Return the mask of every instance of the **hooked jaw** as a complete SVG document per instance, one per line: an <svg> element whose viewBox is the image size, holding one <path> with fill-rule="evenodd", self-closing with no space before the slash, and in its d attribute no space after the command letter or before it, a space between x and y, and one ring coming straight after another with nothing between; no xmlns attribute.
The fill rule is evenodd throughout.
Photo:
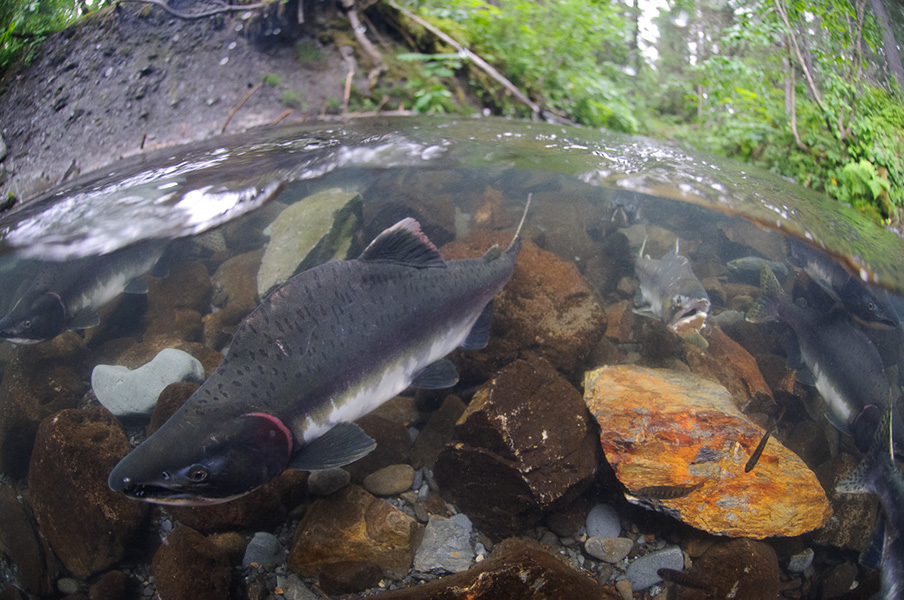
<svg viewBox="0 0 904 600"><path fill-rule="evenodd" d="M685 299L685 302L676 306L677 309L673 314L670 320L669 329L676 333L680 334L689 330L699 331L703 327L710 308L710 301L706 298L699 298L690 300Z"/></svg>

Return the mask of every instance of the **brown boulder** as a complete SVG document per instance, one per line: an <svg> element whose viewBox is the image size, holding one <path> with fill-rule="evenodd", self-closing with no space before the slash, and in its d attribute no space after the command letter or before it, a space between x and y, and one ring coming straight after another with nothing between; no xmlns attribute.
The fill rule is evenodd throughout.
<svg viewBox="0 0 904 600"><path fill-rule="evenodd" d="M572 262L565 261L525 239L516 262L513 276L494 300L494 330L519 347L529 347L564 372L574 372L579 368L605 330L605 314L595 295ZM479 255L496 243L506 246L511 238L511 233L485 232L470 237L466 242L455 241L442 247L441 253L449 260Z"/></svg>
<svg viewBox="0 0 904 600"><path fill-rule="evenodd" d="M162 278L151 278L148 287L148 313L166 313L178 309L190 309L203 314L209 311L209 307L213 284L205 266L201 262L192 261L181 264L166 277Z"/></svg>
<svg viewBox="0 0 904 600"><path fill-rule="evenodd" d="M49 595L53 590L53 578L56 571L56 562L48 545L39 532L27 499L21 496L13 486L8 483L0 483L0 552L8 558L16 568L16 585L27 592L40 596Z"/></svg>
<svg viewBox="0 0 904 600"><path fill-rule="evenodd" d="M204 327L203 338L204 345L214 348L219 348L229 341L240 321L258 306L259 302L257 288L257 276L264 250L255 250L228 259L219 266L213 276L213 289L212 304L221 310L204 315L203 322Z"/></svg>
<svg viewBox="0 0 904 600"><path fill-rule="evenodd" d="M214 544L200 533L188 527L181 526L174 530L160 547L153 558L152 567L156 588L161 600L223 600L229 598L231 574L228 556Z"/></svg>
<svg viewBox="0 0 904 600"><path fill-rule="evenodd" d="M318 585L323 592L330 596L360 592L374 587L381 581L383 574L382 569L375 563L368 561L342 561L324 564L319 575Z"/></svg>
<svg viewBox="0 0 904 600"><path fill-rule="evenodd" d="M449 395L444 400L439 409L433 412L415 440L412 451L412 463L416 468L425 467L432 469L440 453L447 443L452 439L457 421L462 415L466 408L461 399L454 395Z"/></svg>
<svg viewBox="0 0 904 600"><path fill-rule="evenodd" d="M89 387L72 365L71 358L51 359L35 352L30 347L17 348L14 358L5 368L0 386L0 396L3 400L3 408L0 412L0 471L14 478L25 477L39 423L48 416L63 409L76 407ZM70 337L64 334L48 344L55 344L57 339Z"/></svg>
<svg viewBox="0 0 904 600"><path fill-rule="evenodd" d="M878 507L878 499L870 494L845 494L837 492L835 488L840 480L850 475L859 463L859 459L847 453L842 453L816 468L816 474L827 492L835 513L825 526L814 534L813 542L863 552L871 541L877 517Z"/></svg>
<svg viewBox="0 0 904 600"><path fill-rule="evenodd" d="M28 481L35 515L43 534L63 564L76 576L85 578L117 562L125 553L126 545L141 523L149 506L112 492L107 485L107 477L118 461L131 449L128 440L115 418L101 406L82 410L70 409L59 412L43 421L39 428L30 465Z"/></svg>
<svg viewBox="0 0 904 600"><path fill-rule="evenodd" d="M505 540L497 545L490 557L464 572L450 575L429 583L386 593L380 595L381 600L554 600L569 599L592 600L621 600L621 596L612 588L600 586L592 579L574 569L545 550L539 543L532 540L512 538Z"/></svg>
<svg viewBox="0 0 904 600"><path fill-rule="evenodd" d="M535 523L550 509L572 497L594 476L601 458L599 444L579 392L544 359L530 355L525 359L519 359L499 372L498 376L479 390L456 425L453 441L440 453L434 468L434 475L445 497L469 516L479 528L495 539L505 537Z"/></svg>
<svg viewBox="0 0 904 600"><path fill-rule="evenodd" d="M410 569L416 548L423 533L423 527L412 518L355 485L351 485L336 494L316 500L306 512L296 531L288 562L290 569L306 577L318 576L325 564L343 561L370 561L376 563L380 568L397 576L405 576Z"/></svg>
<svg viewBox="0 0 904 600"><path fill-rule="evenodd" d="M400 423L391 421L374 414L368 414L355 421L377 444L374 450L360 459L343 467L351 476L353 482L360 483L370 474L391 465L410 462L411 446L411 439L405 426Z"/></svg>
<svg viewBox="0 0 904 600"><path fill-rule="evenodd" d="M121 365L131 369L136 369L149 362L162 350L168 348L175 348L188 353L198 360L204 368L205 374L209 377L223 359L222 354L206 346L196 342L189 342L176 338L156 337L132 345L125 349L111 364Z"/></svg>
<svg viewBox="0 0 904 600"><path fill-rule="evenodd" d="M680 600L709 600L713 598L735 598L749 600L773 600L780 597L782 586L776 553L771 546L765 543L746 539L737 539L711 545L681 578L687 585L679 585L676 597Z"/></svg>
<svg viewBox="0 0 904 600"><path fill-rule="evenodd" d="M159 396L146 431L148 437L167 421L188 399L200 386L196 383L192 382L176 382L168 385L163 389Z"/></svg>

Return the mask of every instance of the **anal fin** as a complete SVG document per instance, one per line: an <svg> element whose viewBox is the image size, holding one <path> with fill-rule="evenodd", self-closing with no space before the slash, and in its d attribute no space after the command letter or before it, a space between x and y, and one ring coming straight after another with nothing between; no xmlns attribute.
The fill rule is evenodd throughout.
<svg viewBox="0 0 904 600"><path fill-rule="evenodd" d="M100 322L99 316L95 310L89 307L86 307L77 312L73 317L67 327L71 330L79 330L97 326Z"/></svg>
<svg viewBox="0 0 904 600"><path fill-rule="evenodd" d="M443 359L437 361L428 365L415 375L411 385L418 388L425 389L442 389L454 386L459 381L459 376L456 368L450 361Z"/></svg>
<svg viewBox="0 0 904 600"><path fill-rule="evenodd" d="M471 329L467 337L461 345L461 348L465 350L477 350L485 348L489 341L492 318L492 301L486 305Z"/></svg>
<svg viewBox="0 0 904 600"><path fill-rule="evenodd" d="M289 463L289 468L306 471L327 469L344 466L361 458L370 453L376 447L376 442L370 437L358 426L353 423L344 422L338 424L317 439L302 447L292 458Z"/></svg>

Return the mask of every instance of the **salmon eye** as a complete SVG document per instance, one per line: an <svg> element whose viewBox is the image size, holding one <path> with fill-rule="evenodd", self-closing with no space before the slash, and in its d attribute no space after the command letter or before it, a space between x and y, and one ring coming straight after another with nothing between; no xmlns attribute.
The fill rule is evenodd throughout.
<svg viewBox="0 0 904 600"><path fill-rule="evenodd" d="M24 327L29 330L32 326L32 324L31 320L26 320L24 323Z"/></svg>
<svg viewBox="0 0 904 600"><path fill-rule="evenodd" d="M678 307L682 306L682 298L680 295L676 295L673 300L674 304Z"/></svg>
<svg viewBox="0 0 904 600"><path fill-rule="evenodd" d="M208 472L206 468L199 464L191 466L188 472L188 478L193 482L198 483L203 481L208 477Z"/></svg>

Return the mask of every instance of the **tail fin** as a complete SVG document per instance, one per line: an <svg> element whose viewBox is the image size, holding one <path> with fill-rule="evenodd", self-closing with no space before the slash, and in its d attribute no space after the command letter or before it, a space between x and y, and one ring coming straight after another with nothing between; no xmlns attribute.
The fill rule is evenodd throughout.
<svg viewBox="0 0 904 600"><path fill-rule="evenodd" d="M783 291L780 284L771 269L765 263L761 268L761 296L757 303L750 308L746 316L746 321L754 323L760 323L778 319L778 307L784 295Z"/></svg>
<svg viewBox="0 0 904 600"><path fill-rule="evenodd" d="M875 478L880 477L890 469L897 471L894 465L892 421L896 403L889 397L885 413L877 429L868 453L862 462L846 477L836 484L836 490L841 493L851 493L876 492L875 485Z"/></svg>

